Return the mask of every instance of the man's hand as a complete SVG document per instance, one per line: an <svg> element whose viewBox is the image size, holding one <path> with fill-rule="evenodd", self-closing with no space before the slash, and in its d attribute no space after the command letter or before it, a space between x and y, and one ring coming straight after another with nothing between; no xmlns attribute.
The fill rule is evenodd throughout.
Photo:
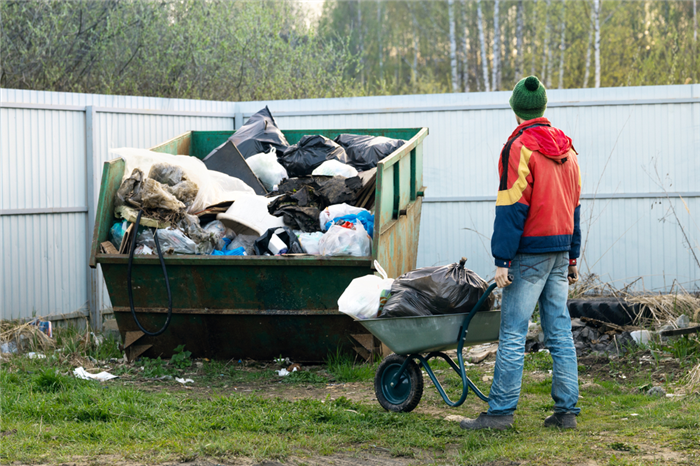
<svg viewBox="0 0 700 466"><path fill-rule="evenodd" d="M504 288L512 283L509 279L508 275L509 269L504 267L497 267L495 278L496 285L500 288Z"/></svg>
<svg viewBox="0 0 700 466"><path fill-rule="evenodd" d="M569 285L572 285L578 281L579 279L578 271L577 266L569 266L568 269L568 279Z"/></svg>

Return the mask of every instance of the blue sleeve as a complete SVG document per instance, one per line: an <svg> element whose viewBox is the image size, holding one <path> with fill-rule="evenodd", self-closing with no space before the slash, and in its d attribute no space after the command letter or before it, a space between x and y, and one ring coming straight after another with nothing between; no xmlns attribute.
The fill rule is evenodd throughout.
<svg viewBox="0 0 700 466"><path fill-rule="evenodd" d="M522 235L526 218L529 210L529 206L518 202L513 204L496 206L496 216L494 224L494 232L491 241L492 254L498 267L509 267L511 261L515 256L519 247L520 239Z"/></svg>
<svg viewBox="0 0 700 466"><path fill-rule="evenodd" d="M574 229L572 239L571 248L569 252L569 260L578 259L580 254L581 241L580 218L580 205L575 208L574 215Z"/></svg>

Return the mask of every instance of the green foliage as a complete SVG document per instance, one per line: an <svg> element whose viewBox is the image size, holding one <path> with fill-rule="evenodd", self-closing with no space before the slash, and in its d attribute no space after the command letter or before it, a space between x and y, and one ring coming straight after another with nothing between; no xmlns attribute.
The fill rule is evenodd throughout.
<svg viewBox="0 0 700 466"><path fill-rule="evenodd" d="M679 338L673 339L669 342L668 349L671 354L676 358L680 360L682 364L686 365L688 364L693 365L697 364L698 360L700 357L700 340L696 337L690 337L685 335Z"/></svg>
<svg viewBox="0 0 700 466"><path fill-rule="evenodd" d="M3 46L0 56L0 86L10 88L238 101L400 94L419 94L453 92L449 5L447 1L326 1L319 21L309 17L310 5L292 1L169 0L37 1L20 0L0 2L0 40ZM509 90L523 75L538 74L550 88L593 87L595 72L590 1L499 1L500 66L497 81L493 82L495 1L481 0L486 54L482 57L475 0L454 0L456 86L459 91L484 91L488 80L492 90ZM673 84L700 82L700 53L694 34L696 27L692 2L653 0L630 2L601 0L600 27L601 87ZM518 28L519 11L523 15L522 29Z"/></svg>
<svg viewBox="0 0 700 466"><path fill-rule="evenodd" d="M143 368L143 375L150 378L168 376L173 376L177 375L183 370L192 366L191 352L184 350L185 345L179 345L173 350L174 354L169 361L162 360L160 356L154 359L146 357L140 359Z"/></svg>
<svg viewBox="0 0 700 466"><path fill-rule="evenodd" d="M551 355L548 351L541 351L534 353L528 353L525 355L524 366L524 370L529 371L536 371L547 372L553 369L553 361Z"/></svg>
<svg viewBox="0 0 700 466"><path fill-rule="evenodd" d="M327 378L315 372L300 370L293 372L287 376L282 378L282 383L301 383L320 384L324 384L328 382Z"/></svg>
<svg viewBox="0 0 700 466"><path fill-rule="evenodd" d="M73 385L74 380L66 376L62 375L56 370L46 368L48 369L41 370L39 374L32 380L32 385L33 389L42 392L47 392L54 393L65 390L67 388Z"/></svg>
<svg viewBox="0 0 700 466"><path fill-rule="evenodd" d="M82 0L69 2L51 0L42 2L26 1L0 2L2 54L0 58L0 86L60 91L226 100L285 99L346 95L348 84L344 79L345 68L355 60L339 39L330 44L307 24L300 5L289 1L236 2L225 0L108 0L102 1Z"/></svg>
<svg viewBox="0 0 700 466"><path fill-rule="evenodd" d="M488 85L484 82L483 65L487 68L487 80L491 90L510 90L520 78L535 73L551 88L593 87L594 82L594 42L592 36L592 1L531 1L503 0L499 1L499 29L501 41L499 77L493 87L495 1L481 0L486 55L482 56L478 28L477 1L454 0L457 88L462 91L485 91ZM362 94L396 94L452 92L452 74L449 3L445 1L417 1L375 2L347 1L327 2L321 22L321 30L335 36L339 30L351 50L360 56L359 64L347 68L348 77L359 82ZM661 85L700 81L700 54L694 33L692 2L672 2L660 0L645 0L636 2L601 1L600 24L601 86ZM522 7L522 46L518 49L518 11Z"/></svg>
<svg viewBox="0 0 700 466"><path fill-rule="evenodd" d="M184 350L185 344L176 347L173 351L174 353L168 364L177 369L185 369L190 367L192 363L190 358L192 353Z"/></svg>
<svg viewBox="0 0 700 466"><path fill-rule="evenodd" d="M326 360L327 368L328 372L331 373L337 382L356 382L373 380L378 364L358 363L354 361L351 357L344 353L338 352L329 354Z"/></svg>

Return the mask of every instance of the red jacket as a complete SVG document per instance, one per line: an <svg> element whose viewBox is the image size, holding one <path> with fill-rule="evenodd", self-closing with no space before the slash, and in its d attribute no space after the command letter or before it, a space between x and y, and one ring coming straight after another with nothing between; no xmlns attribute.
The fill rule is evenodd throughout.
<svg viewBox="0 0 700 466"><path fill-rule="evenodd" d="M574 265L579 256L581 239L579 221L581 180L577 156L570 138L560 130L552 127L546 118L538 118L521 123L509 138L503 149L499 163L500 183L496 206L496 216L492 241L492 252L497 266L509 267L511 261L517 253L533 254L563 251L569 251L570 264Z"/></svg>

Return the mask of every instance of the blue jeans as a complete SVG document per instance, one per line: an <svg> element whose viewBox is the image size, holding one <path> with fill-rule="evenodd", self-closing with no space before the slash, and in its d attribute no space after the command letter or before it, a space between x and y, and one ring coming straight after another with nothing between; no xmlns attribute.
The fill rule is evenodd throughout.
<svg viewBox="0 0 700 466"><path fill-rule="evenodd" d="M524 361L524 353L528 324L534 310L535 304L539 301L539 311L546 344L553 358L553 374L551 395L555 403L553 412L578 414L581 409L576 407L578 396L578 383L577 360L571 329L571 319L566 305L568 294L568 252L539 254L518 254L512 262L509 272L514 278L512 284L503 289L499 345L495 367L494 377L489 396L489 415L511 415L516 409L520 394Z"/></svg>

